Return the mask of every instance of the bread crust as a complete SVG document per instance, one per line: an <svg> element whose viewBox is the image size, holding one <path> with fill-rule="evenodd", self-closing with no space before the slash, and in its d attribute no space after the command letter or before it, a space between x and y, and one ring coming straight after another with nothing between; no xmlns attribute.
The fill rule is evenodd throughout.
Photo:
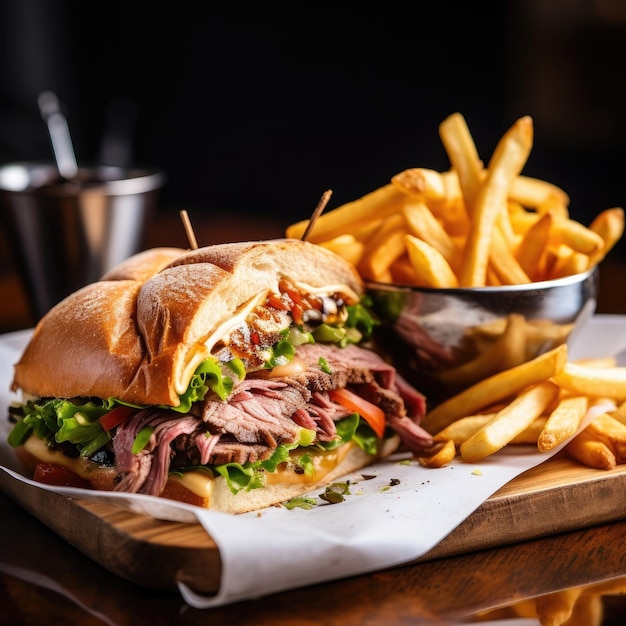
<svg viewBox="0 0 626 626"><path fill-rule="evenodd" d="M279 280L284 277L316 287L341 283L359 297L363 291L362 280L353 266L324 248L298 240L277 239L266 241L222 244L190 251L173 248L158 248L135 255L94 283L72 294L49 311L36 327L32 338L15 367L12 388L42 397L73 397L82 396L113 397L136 404L162 404L177 406L179 397L175 382L191 363L207 356L204 344L216 329L251 299L268 290L277 290Z"/></svg>

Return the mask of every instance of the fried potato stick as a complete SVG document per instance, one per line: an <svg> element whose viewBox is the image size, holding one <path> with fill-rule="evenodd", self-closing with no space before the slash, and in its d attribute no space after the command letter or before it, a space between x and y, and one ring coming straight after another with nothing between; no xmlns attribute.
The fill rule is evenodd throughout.
<svg viewBox="0 0 626 626"><path fill-rule="evenodd" d="M399 207L405 196L398 188L390 183L367 194L356 200L347 203L322 215L318 219L309 237L309 241L316 243L329 240L343 234L353 232L363 224L375 218L380 218L398 211ZM291 225L287 227L286 232L287 237L301 239L310 221L306 219Z"/></svg>
<svg viewBox="0 0 626 626"><path fill-rule="evenodd" d="M587 411L588 405L588 398L584 396L567 396L561 398L557 406L549 416L544 427L537 440L537 447L540 452L545 452L551 450L574 434L578 428Z"/></svg>
<svg viewBox="0 0 626 626"><path fill-rule="evenodd" d="M434 444L431 449L424 450L424 453L417 457L418 462L424 467L433 468L439 468L449 464L456 457L456 448L455 443L451 440L439 441Z"/></svg>
<svg viewBox="0 0 626 626"><path fill-rule="evenodd" d="M558 395L559 389L552 381L546 380L524 390L508 405L496 414L494 418L468 439L460 447L460 452L463 459L468 462L477 462L496 452L504 447L523 431L529 427L532 423Z"/></svg>
<svg viewBox="0 0 626 626"><path fill-rule="evenodd" d="M609 447L603 442L597 439L585 429L577 435L567 444L565 448L569 455L588 467L599 469L608 470L613 469L617 464L615 456Z"/></svg>
<svg viewBox="0 0 626 626"><path fill-rule="evenodd" d="M486 282L486 273L491 245L492 235L500 212L506 210L508 194L512 181L520 172L528 159L533 139L533 127L532 120L528 115L519 119L503 136L498 143L489 164L487 175L478 192L475 205L470 212L470 229L465 247L463 268L460 278L461 286L484 286Z"/></svg>
<svg viewBox="0 0 626 626"><path fill-rule="evenodd" d="M454 288L458 287L458 280L456 275L443 255L434 247L425 241L411 235L407 234L404 239L408 256L417 278L417 285L433 288Z"/></svg>
<svg viewBox="0 0 626 626"><path fill-rule="evenodd" d="M625 218L623 208L616 207L611 209L604 210L593 219L590 225L590 229L600 235L604 243L602 247L591 255L590 264L592 266L596 265L604 259L608 253L620 239L623 235Z"/></svg>
<svg viewBox="0 0 626 626"><path fill-rule="evenodd" d="M438 405L426 414L421 425L431 433L437 433L456 420L467 415L478 413L485 408L515 395L526 387L546 380L554 376L563 369L567 360L567 344L563 344L531 360L517 366L484 379Z"/></svg>
<svg viewBox="0 0 626 626"><path fill-rule="evenodd" d="M611 398L617 401L626 400L626 367L600 368L587 366L568 362L560 372L555 375L555 380L559 386L575 394L606 398Z"/></svg>
<svg viewBox="0 0 626 626"><path fill-rule="evenodd" d="M473 219L474 208L479 192L482 178L481 174L483 166L465 119L460 113L454 113L446 118L439 126L439 134L453 169L457 174L460 186L470 219Z"/></svg>
<svg viewBox="0 0 626 626"><path fill-rule="evenodd" d="M553 218L552 213L546 213L539 218L529 229L523 237L516 251L516 256L520 265L527 275L534 281L541 280L546 275L545 258L545 254L549 239Z"/></svg>

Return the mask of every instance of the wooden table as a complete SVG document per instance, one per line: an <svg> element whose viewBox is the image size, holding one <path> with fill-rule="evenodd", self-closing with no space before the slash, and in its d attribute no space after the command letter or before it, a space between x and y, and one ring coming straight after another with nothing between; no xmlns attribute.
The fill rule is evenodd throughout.
<svg viewBox="0 0 626 626"><path fill-rule="evenodd" d="M340 625L443 624L468 620L479 612L571 588L624 579L622 588L626 589L626 522L618 521L500 547L425 562L279 594L270 597L209 610L197 610L187 606L179 594L143 588L110 573L43 525L8 497L0 493L0 624L27 625L55 623L90 625L103 624L205 624ZM241 221L235 233L230 222L206 216L199 220L193 217L199 245L238 239L282 236L284 224L260 218ZM0 321L4 330L28 327L31 323L17 276L5 271L0 287ZM609 260L603 272L599 313L626 313L622 284L626 276L626 262ZM186 238L176 212L163 215L147 234L146 245L186 245ZM605 595L602 601L606 615L603 624L614 624L626 614L626 596Z"/></svg>
<svg viewBox="0 0 626 626"><path fill-rule="evenodd" d="M0 623L14 626L57 623L89 626L98 624L213 624L315 626L331 626L447 623L446 619L457 621L480 611L568 588L623 577L626 590L626 523L619 522L503 547L418 564L315 586L209 610L197 610L188 606L178 594L141 588L111 574L73 548L0 493ZM626 598L605 596L606 615L626 615Z"/></svg>

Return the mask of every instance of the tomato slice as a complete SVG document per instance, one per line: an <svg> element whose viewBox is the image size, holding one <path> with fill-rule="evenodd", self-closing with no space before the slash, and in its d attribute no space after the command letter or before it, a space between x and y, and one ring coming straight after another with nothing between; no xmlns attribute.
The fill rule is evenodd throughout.
<svg viewBox="0 0 626 626"><path fill-rule="evenodd" d="M138 411L136 408L122 405L117 407L100 417L100 424L105 431L108 431L117 426Z"/></svg>
<svg viewBox="0 0 626 626"><path fill-rule="evenodd" d="M281 310L288 310L289 308L287 304L281 300L277 294L268 294L266 301L267 305L276 309Z"/></svg>
<svg viewBox="0 0 626 626"><path fill-rule="evenodd" d="M90 488L90 483L66 467L49 463L42 462L36 465L33 477L35 481L51 485L84 488Z"/></svg>
<svg viewBox="0 0 626 626"><path fill-rule="evenodd" d="M380 439L384 436L385 428L385 415L384 411L374 404L347 389L343 388L329 391L329 397L334 401L346 408L359 414L369 425Z"/></svg>

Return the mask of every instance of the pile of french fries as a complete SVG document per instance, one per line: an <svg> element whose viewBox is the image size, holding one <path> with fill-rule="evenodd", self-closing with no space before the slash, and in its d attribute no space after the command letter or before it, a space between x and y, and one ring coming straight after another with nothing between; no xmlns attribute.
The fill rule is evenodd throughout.
<svg viewBox="0 0 626 626"><path fill-rule="evenodd" d="M532 283L585 272L600 263L623 235L625 218L623 208L604 209L586 226L569 216L569 195L557 185L521 174L535 140L532 120L528 115L517 120L500 139L486 166L480 157L463 115L454 112L439 125L439 134L450 162L450 170L441 172L425 168L409 168L395 175L388 184L320 216L311 224L306 220L290 225L285 232L288 237L301 238L308 229L307 240L335 251L355 265L365 280L431 288L476 287ZM443 374L464 389L428 412L422 425L435 436L436 444L419 459L424 466L442 467L459 455L467 462L478 462L510 444L529 443L546 452L567 441L566 448L573 457L593 468L610 469L626 462L626 369L604 359L570 364L564 342L571 328L555 328L564 333L549 351L531 358L533 332L544 342L546 332L554 333L554 328L532 327L540 322L523 320L512 311L509 316L475 331L482 335L475 340L491 340L502 353L518 355L493 374L493 351L482 351L486 354Z"/></svg>
<svg viewBox="0 0 626 626"><path fill-rule="evenodd" d="M427 413L421 425L434 435L436 444L418 459L425 467L442 467L448 464L459 454L464 461L471 463L479 462L510 444L533 444L541 452L547 452L564 443L566 452L588 467L609 470L626 462L626 367L619 366L613 358L595 359L573 362L567 360L567 346L563 344L531 360L484 379L438 405Z"/></svg>
<svg viewBox="0 0 626 626"><path fill-rule="evenodd" d="M623 208L611 208L600 212L587 227L569 216L569 195L557 185L521 174L533 145L533 124L530 116L521 117L501 138L485 168L463 116L455 112L440 124L439 133L451 165L448 171L441 172L424 168L407 169L392 177L391 182L354 201L345 204L320 216L308 234L309 241L328 248L352 262L366 280L432 288L474 287L535 282L584 272L598 264L621 238L624 228ZM309 223L309 219L288 226L287 236L301 239Z"/></svg>

